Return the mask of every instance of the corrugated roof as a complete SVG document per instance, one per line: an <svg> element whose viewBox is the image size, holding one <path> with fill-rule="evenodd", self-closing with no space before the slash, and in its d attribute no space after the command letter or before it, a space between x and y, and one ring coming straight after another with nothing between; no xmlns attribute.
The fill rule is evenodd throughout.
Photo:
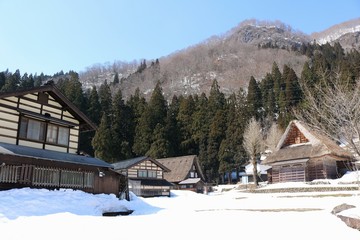
<svg viewBox="0 0 360 240"><path fill-rule="evenodd" d="M197 155L189 155L187 156L176 157L159 159L156 160L165 166L170 169L170 172L164 173L164 178L170 182L180 182L186 179L194 163L198 171L199 177L204 180L204 177L196 156Z"/></svg>
<svg viewBox="0 0 360 240"><path fill-rule="evenodd" d="M92 166L112 168L112 165L100 159L92 157L68 153L60 152L49 150L39 149L25 146L21 146L12 144L4 143L0 143L0 154L13 155L22 156L31 158L35 158L60 162L79 164Z"/></svg>

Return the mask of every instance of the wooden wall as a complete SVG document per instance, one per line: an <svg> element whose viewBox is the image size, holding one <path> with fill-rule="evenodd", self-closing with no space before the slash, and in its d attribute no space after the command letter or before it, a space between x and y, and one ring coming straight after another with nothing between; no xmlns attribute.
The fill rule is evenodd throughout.
<svg viewBox="0 0 360 240"><path fill-rule="evenodd" d="M100 168L93 166L89 166L77 164L72 164L31 158L18 156L6 155L0 154L0 189L7 189L24 187L43 188L53 189L64 188L79 189L91 193L101 193L114 194L119 197L119 192L123 190L125 184L123 184L126 180L125 176L119 174L107 168ZM99 175L100 171L106 174L101 177Z"/></svg>
<svg viewBox="0 0 360 240"><path fill-rule="evenodd" d="M127 173L129 178L137 178L138 176L138 170L147 170L156 171L156 178L161 179L163 179L163 171L160 167L149 160L145 160L128 169Z"/></svg>
<svg viewBox="0 0 360 240"><path fill-rule="evenodd" d="M45 149L63 152L76 153L78 149L79 133L79 121L67 111L53 98L49 95L47 95L48 100L46 104L39 100L39 96L38 92L33 94L29 94L19 97L8 97L0 99L0 142L3 142L13 144L17 144L18 131L21 111L27 111L33 113L42 115L49 114L54 118L72 123L76 126L71 128L70 127L69 147L59 146L47 143L45 145L39 142L31 141L22 139L18 141L19 145L27 146L37 148L43 148Z"/></svg>
<svg viewBox="0 0 360 240"><path fill-rule="evenodd" d="M283 146L288 146L290 145L304 143L309 142L309 141L301 132L296 126L295 124L292 124L287 136L283 144Z"/></svg>

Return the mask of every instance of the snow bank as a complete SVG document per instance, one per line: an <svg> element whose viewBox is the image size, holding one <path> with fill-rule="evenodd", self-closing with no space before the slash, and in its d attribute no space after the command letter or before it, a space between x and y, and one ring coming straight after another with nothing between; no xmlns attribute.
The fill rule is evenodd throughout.
<svg viewBox="0 0 360 240"><path fill-rule="evenodd" d="M101 216L104 211L123 211L129 210L129 203L125 200L119 200L115 195L101 194L90 194L79 190L63 189L57 190L37 189L23 188L21 189L14 189L0 192L0 218L3 217L10 219L15 219L21 216L41 216L66 212L78 215L84 215Z"/></svg>

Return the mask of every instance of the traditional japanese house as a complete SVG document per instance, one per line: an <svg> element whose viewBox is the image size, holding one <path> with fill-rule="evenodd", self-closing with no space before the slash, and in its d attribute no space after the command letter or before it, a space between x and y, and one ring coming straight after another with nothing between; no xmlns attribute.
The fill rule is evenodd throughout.
<svg viewBox="0 0 360 240"><path fill-rule="evenodd" d="M169 172L169 169L160 163L156 160L146 156L142 156L117 162L112 164L115 170L116 171L128 177L129 191L133 192L135 195L144 197L165 196L170 196L170 187L173 185L163 178L165 173Z"/></svg>
<svg viewBox="0 0 360 240"><path fill-rule="evenodd" d="M270 154L262 163L264 164L272 166L268 180L274 183L282 182L305 181L311 181L315 179L332 179L341 177L352 163L352 155L327 137L311 129L310 127L299 121L295 120L290 122L286 130L280 140L274 153Z"/></svg>
<svg viewBox="0 0 360 240"><path fill-rule="evenodd" d="M164 174L165 179L174 184L174 189L189 190L200 193L204 192L206 184L205 183L205 178L202 171L196 155L190 155L186 156L168 158L158 159L156 160L171 170Z"/></svg>
<svg viewBox="0 0 360 240"><path fill-rule="evenodd" d="M78 154L79 131L91 131L96 129L95 125L53 85L45 85L34 89L0 94L0 189L5 189L25 187L54 189L63 188L79 189L91 193L112 193L118 196L126 189L126 178L113 170L111 165L97 158Z"/></svg>

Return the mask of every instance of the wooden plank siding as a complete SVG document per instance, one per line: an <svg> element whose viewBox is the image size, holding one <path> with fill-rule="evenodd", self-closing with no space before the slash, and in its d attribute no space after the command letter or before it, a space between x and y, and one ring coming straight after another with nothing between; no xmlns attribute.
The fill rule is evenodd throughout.
<svg viewBox="0 0 360 240"><path fill-rule="evenodd" d="M137 178L138 176L138 171L141 170L145 170L156 171L156 178L161 179L163 178L163 170L159 166L148 160L142 162L141 163L131 167L127 170L127 176L130 178Z"/></svg>
<svg viewBox="0 0 360 240"><path fill-rule="evenodd" d="M24 187L57 189L62 188L80 189L86 192L95 193L118 194L125 189L121 189L122 182L126 182L125 176L120 175L113 171L106 168L100 168L75 164L68 164L60 162L52 162L44 160L34 159L18 156L0 155L0 161L3 165L0 165L0 189L8 189L16 187ZM102 171L107 178L99 176L99 171ZM24 162L28 162L28 164L24 164Z"/></svg>
<svg viewBox="0 0 360 240"><path fill-rule="evenodd" d="M79 132L79 121L71 114L67 111L52 97L48 95L48 103L43 103L38 100L40 94L36 93L30 93L25 95L17 97L12 96L0 99L0 141L2 142L26 146L43 149L53 150L62 152L75 153L78 151ZM22 111L27 111L33 113L42 115L49 114L52 118L73 123L75 127L70 128L68 146L60 146L49 142L41 143L31 140L23 139L19 139L18 135L20 116Z"/></svg>

